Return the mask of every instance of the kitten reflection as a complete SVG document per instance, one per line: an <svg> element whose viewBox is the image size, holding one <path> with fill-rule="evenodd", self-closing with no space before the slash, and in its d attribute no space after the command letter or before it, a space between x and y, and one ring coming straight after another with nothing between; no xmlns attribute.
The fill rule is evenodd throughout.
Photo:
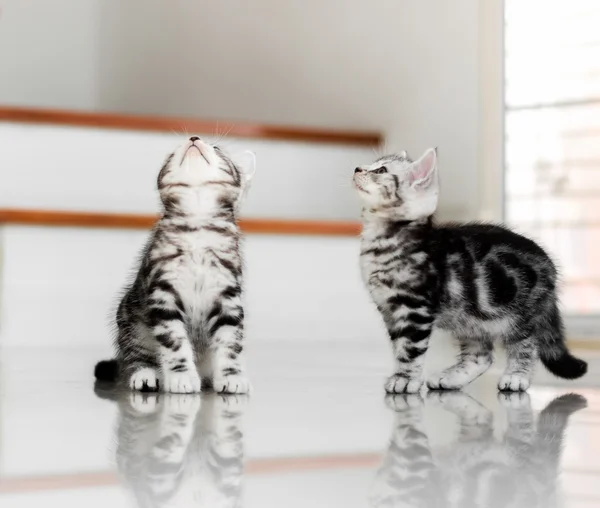
<svg viewBox="0 0 600 508"><path fill-rule="evenodd" d="M453 445L439 449L431 449L423 417L424 404L419 395L404 395L388 396L388 405L397 412L395 424L388 451L377 475L371 498L371 506L378 508L388 507L425 508L475 507L496 508L548 508L559 506L556 489L562 442L569 416L588 405L583 397L571 394L556 398L540 413L536 427L528 395L524 393L501 393L498 398L507 416L508 428L500 439L494 437L493 412L462 392L429 392L427 404L437 405L458 416L460 429L458 439Z"/></svg>
<svg viewBox="0 0 600 508"><path fill-rule="evenodd" d="M203 508L232 508L240 506L243 471L243 436L241 425L242 408L246 402L244 396L224 396L213 394L202 396L191 394L128 393L118 396L119 418L116 432L117 444L116 460L118 469L140 508L180 508L184 507Z"/></svg>

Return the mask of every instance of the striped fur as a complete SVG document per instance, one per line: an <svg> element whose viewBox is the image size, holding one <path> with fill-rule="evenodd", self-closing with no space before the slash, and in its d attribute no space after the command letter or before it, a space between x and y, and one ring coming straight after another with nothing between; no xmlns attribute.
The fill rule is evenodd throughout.
<svg viewBox="0 0 600 508"><path fill-rule="evenodd" d="M457 416L459 424L458 434L450 445L432 447L428 436L422 398L417 394L388 395L388 403L397 413L388 450L374 483L371 495L371 507L376 508L548 508L560 506L560 494L557 490L562 443L570 415L587 406L584 397L571 394L556 398L540 413L536 426L528 395L524 393L500 393L499 398L509 425L499 438L494 431L493 413L466 394L459 392L429 392L426 406L436 406Z"/></svg>
<svg viewBox="0 0 600 508"><path fill-rule="evenodd" d="M116 460L119 473L139 508L205 507L226 508L238 508L241 504L243 472L243 435L242 420L245 396L211 394L202 397L196 394L169 394L110 391L103 393L115 399L119 409L118 424L116 430Z"/></svg>
<svg viewBox="0 0 600 508"><path fill-rule="evenodd" d="M248 183L248 177L218 148L193 137L168 157L158 176L158 187L164 212L154 227L149 240L142 254L136 278L126 291L117 310L117 358L110 362L101 362L96 368L96 378L111 381L116 375L133 390L154 391L159 389L174 393L191 393L201 391L201 377L218 392L245 393L249 388L242 366L244 309L242 303L242 275L241 234L236 221L238 209Z"/></svg>
<svg viewBox="0 0 600 508"><path fill-rule="evenodd" d="M572 379L585 375L587 364L571 356L566 347L562 322L557 303L557 274L553 262L539 245L503 227L483 224L437 225L433 219L438 199L437 152L431 149L415 163L405 153L380 159L373 164L356 168L353 182L364 204L360 262L364 281L386 324L393 347L397 368L385 385L388 393L417 393L422 386L423 363L432 330L438 328L451 332L459 343L460 353L457 364L428 379L430 389L459 389L483 374L492 364L493 341L500 341L507 349L508 367L499 382L499 390L522 391L529 387L535 361L539 357L548 370L559 377Z"/></svg>

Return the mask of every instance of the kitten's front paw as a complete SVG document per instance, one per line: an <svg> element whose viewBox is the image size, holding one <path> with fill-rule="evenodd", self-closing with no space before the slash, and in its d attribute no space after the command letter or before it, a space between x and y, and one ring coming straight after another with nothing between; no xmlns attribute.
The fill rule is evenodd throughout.
<svg viewBox="0 0 600 508"><path fill-rule="evenodd" d="M138 413L147 415L155 413L158 407L159 399L159 394L155 393L147 393L131 392L129 398L130 406Z"/></svg>
<svg viewBox="0 0 600 508"><path fill-rule="evenodd" d="M139 391L158 391L158 378L157 371L154 369L149 367L145 367L138 370L132 374L129 385L131 389Z"/></svg>
<svg viewBox="0 0 600 508"><path fill-rule="evenodd" d="M498 384L498 390L503 391L512 392L525 391L529 388L530 384L530 379L520 374L504 374L501 378Z"/></svg>
<svg viewBox="0 0 600 508"><path fill-rule="evenodd" d="M418 393L420 390L423 383L420 378L416 379L411 379L403 376L399 374L395 374L389 377L385 385L385 389L387 393Z"/></svg>
<svg viewBox="0 0 600 508"><path fill-rule="evenodd" d="M173 394L163 395L164 405L164 412L168 414L183 415L195 416L200 408L201 404L201 395L189 394L171 393Z"/></svg>
<svg viewBox="0 0 600 508"><path fill-rule="evenodd" d="M228 375L230 376L216 377L213 381L213 388L216 393L239 394L245 394L250 392L250 383L244 376L238 375Z"/></svg>
<svg viewBox="0 0 600 508"><path fill-rule="evenodd" d="M171 393L200 393L201 389L201 380L196 371L187 371L185 372L172 372L168 374L165 374L164 387L164 391Z"/></svg>
<svg viewBox="0 0 600 508"><path fill-rule="evenodd" d="M427 381L427 385L430 390L459 390L465 385L465 381L459 373L443 371L445 372L433 374Z"/></svg>
<svg viewBox="0 0 600 508"><path fill-rule="evenodd" d="M415 409L420 409L423 405L423 399L419 393L410 394L406 393L401 395L387 394L385 398L385 402L388 408L395 412L406 412Z"/></svg>
<svg viewBox="0 0 600 508"><path fill-rule="evenodd" d="M504 407L508 409L530 409L531 407L530 397L527 393L523 391L515 392L508 391L504 391L498 394L498 400L500 404Z"/></svg>

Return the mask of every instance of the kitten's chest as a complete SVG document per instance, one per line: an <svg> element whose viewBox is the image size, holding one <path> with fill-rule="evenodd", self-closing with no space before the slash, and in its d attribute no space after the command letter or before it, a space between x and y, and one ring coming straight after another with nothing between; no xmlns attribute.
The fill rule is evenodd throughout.
<svg viewBox="0 0 600 508"><path fill-rule="evenodd" d="M409 286L417 282L420 276L419 267L408 251L397 245L389 245L378 242L363 242L361 247L360 266L363 282L372 293L384 291L388 289Z"/></svg>
<svg viewBox="0 0 600 508"><path fill-rule="evenodd" d="M195 321L201 320L203 315L212 309L216 300L220 298L224 289L237 283L231 271L224 268L223 263L238 264L237 253L207 246L197 247L184 252L173 269L172 275L174 280L174 285L191 318Z"/></svg>

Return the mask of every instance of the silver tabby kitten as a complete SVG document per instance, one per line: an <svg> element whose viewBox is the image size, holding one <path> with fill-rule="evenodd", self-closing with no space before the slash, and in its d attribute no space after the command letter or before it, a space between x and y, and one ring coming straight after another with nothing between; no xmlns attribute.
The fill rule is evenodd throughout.
<svg viewBox="0 0 600 508"><path fill-rule="evenodd" d="M139 508L239 508L242 502L242 487L244 468L244 442L242 419L246 396L210 394L200 399L201 395L128 392L96 389L97 396L117 402L119 413L115 435L117 468L123 481Z"/></svg>
<svg viewBox="0 0 600 508"><path fill-rule="evenodd" d="M220 149L193 136L168 157L158 176L158 185L163 211L143 252L136 278L126 291L117 311L117 359L97 364L95 372L97 379L108 381L122 379L131 389L180 393L200 392L202 376L217 392L244 393L249 389L240 358L243 349L242 260L240 250L241 234L236 221L238 208L250 179Z"/></svg>
<svg viewBox="0 0 600 508"><path fill-rule="evenodd" d="M388 403L397 413L388 451L374 483L370 499L372 508L549 508L562 506L559 479L562 445L570 416L588 405L583 397L572 394L562 395L549 403L536 420L527 393L501 393L498 397L508 424L500 434L494 424L493 412L462 392L430 392L427 397L427 406L436 406L458 416L460 433L450 445L432 446L428 437L423 401L417 394L388 396Z"/></svg>
<svg viewBox="0 0 600 508"><path fill-rule="evenodd" d="M484 373L492 365L493 341L500 340L507 350L507 368L498 385L500 390L523 391L529 387L535 361L538 356L548 370L559 377L573 379L585 375L587 364L571 356L566 347L562 321L557 305L556 283L557 275L554 264L542 248L532 241L501 226L480 224L438 225L432 219L438 200L437 151L431 148L418 161L412 161L406 153L384 157L371 164L355 168L354 184L364 205L360 263L364 281L386 324L396 360L396 371L385 384L388 393L415 393L421 389L424 357L433 327L451 331L459 343L460 353L457 364L431 377L427 382L429 389L459 389Z"/></svg>

